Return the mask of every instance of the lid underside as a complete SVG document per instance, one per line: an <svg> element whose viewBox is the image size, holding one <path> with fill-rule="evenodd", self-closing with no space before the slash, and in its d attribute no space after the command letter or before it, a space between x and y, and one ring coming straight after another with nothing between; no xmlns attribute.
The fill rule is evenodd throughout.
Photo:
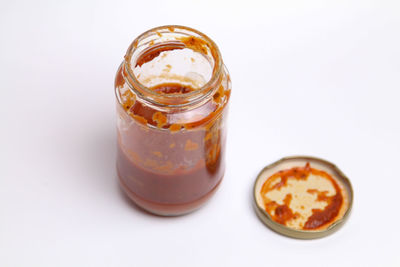
<svg viewBox="0 0 400 267"><path fill-rule="evenodd" d="M352 208L353 194L351 184L347 177L333 164L329 162L318 158L305 156L293 156L284 158L266 167L259 173L254 186L254 199L256 212L260 219L269 227L273 230L279 233L290 237L302 239L310 239L323 237L332 233L340 228L348 217ZM318 225L318 219L328 215L333 218L333 214L335 216L333 220L323 225ZM333 205L339 201L340 205L335 213L332 212ZM312 229L314 225L319 226ZM296 174L299 179L295 179Z"/></svg>

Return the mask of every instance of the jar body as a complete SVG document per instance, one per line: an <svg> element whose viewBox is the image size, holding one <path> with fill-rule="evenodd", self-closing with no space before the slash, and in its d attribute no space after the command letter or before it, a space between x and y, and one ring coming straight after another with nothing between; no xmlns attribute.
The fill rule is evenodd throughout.
<svg viewBox="0 0 400 267"><path fill-rule="evenodd" d="M127 64L125 60L118 69L115 81L115 88L117 99L117 129L118 135L117 170L121 186L128 196L140 207L154 214L170 216L188 213L198 208L212 196L224 176L227 127L227 114L231 87L229 77L225 67L221 70L219 78L209 91L210 93L195 104L188 103L184 106L160 106L149 103L140 93L132 89L127 76Z"/></svg>

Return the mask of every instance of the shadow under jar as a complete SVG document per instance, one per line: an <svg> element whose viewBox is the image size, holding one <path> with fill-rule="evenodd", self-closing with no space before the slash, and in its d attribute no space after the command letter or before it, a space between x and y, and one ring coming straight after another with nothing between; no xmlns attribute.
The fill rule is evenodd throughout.
<svg viewBox="0 0 400 267"><path fill-rule="evenodd" d="M139 36L130 46L117 72L115 82L118 121L117 123L118 139L117 170L121 186L127 195L140 207L154 214L169 216L185 214L198 208L212 196L223 178L225 169L226 131L227 108L230 96L231 86L229 75L224 65L219 51L215 43L205 35L193 29L181 26L162 26L148 31Z"/></svg>

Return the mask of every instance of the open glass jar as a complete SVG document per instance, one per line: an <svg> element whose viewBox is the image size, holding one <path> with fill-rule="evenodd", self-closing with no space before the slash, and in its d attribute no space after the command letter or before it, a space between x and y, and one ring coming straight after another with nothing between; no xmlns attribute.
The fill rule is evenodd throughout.
<svg viewBox="0 0 400 267"><path fill-rule="evenodd" d="M193 29L181 26L162 26L148 31L136 38L129 48L117 72L115 82L118 122L117 121L118 143L117 170L121 186L128 196L139 206L152 213L169 216L185 214L198 208L212 196L223 178L225 169L226 126L227 108L230 96L231 86L229 75L224 65L219 51L215 43L205 35Z"/></svg>

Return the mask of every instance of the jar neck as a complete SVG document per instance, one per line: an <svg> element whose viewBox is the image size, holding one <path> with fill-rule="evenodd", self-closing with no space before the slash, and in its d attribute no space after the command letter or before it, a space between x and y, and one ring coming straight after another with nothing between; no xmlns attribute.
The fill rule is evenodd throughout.
<svg viewBox="0 0 400 267"><path fill-rule="evenodd" d="M197 105L207 101L218 88L222 80L222 60L218 48L214 42L204 34L193 29L182 26L162 26L150 30L144 33L134 40L127 51L123 65L123 76L131 91L147 104L159 107L172 108L185 108ZM162 93L155 91L151 85L164 82L163 80L173 81L177 84L187 85L194 89L188 92L182 93ZM169 70L176 70L176 73ZM192 62L182 62L186 60ZM174 64L181 65L175 67Z"/></svg>

